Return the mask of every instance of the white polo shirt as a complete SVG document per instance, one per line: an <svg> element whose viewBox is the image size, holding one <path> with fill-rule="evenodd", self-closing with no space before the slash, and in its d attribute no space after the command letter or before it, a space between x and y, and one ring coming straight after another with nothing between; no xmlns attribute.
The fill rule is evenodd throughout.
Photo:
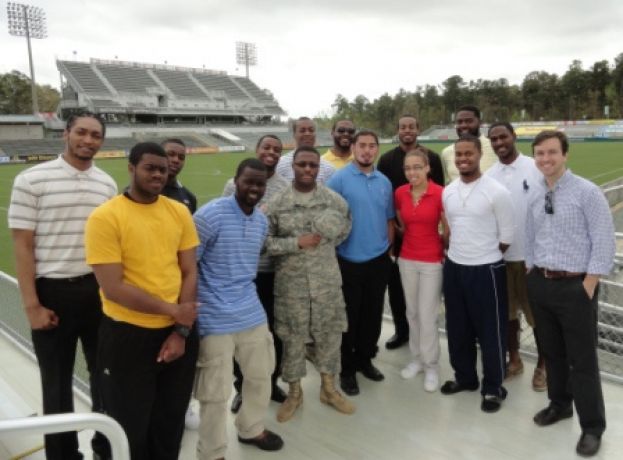
<svg viewBox="0 0 623 460"><path fill-rule="evenodd" d="M524 248L526 216L529 199L535 193L539 178L543 177L536 167L533 159L520 153L516 159L511 164L507 165L497 161L485 174L495 179L501 184L510 192L514 207L515 235L513 243L504 254L504 260L509 261L521 261L525 260L525 253Z"/></svg>
<svg viewBox="0 0 623 460"><path fill-rule="evenodd" d="M493 263L502 259L503 255L499 248L499 243L512 244L514 229L514 212L510 193L494 179L484 175L477 180L468 184L463 183L460 178L455 180L444 189L442 196L444 210L450 229L450 243L448 256L453 262L463 265L481 265Z"/></svg>
<svg viewBox="0 0 623 460"><path fill-rule="evenodd" d="M9 229L18 229L33 230L35 238L35 263L36 277L63 278L75 277L93 272L86 262L84 246L84 229L87 218L95 208L117 194L116 182L106 173L94 165L84 171L76 169L59 156L58 158L32 167L23 171L15 177L8 214Z"/></svg>

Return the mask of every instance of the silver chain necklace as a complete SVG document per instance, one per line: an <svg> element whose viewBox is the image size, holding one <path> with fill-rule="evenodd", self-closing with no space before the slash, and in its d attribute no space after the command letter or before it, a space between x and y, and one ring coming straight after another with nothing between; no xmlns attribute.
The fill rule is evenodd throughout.
<svg viewBox="0 0 623 460"><path fill-rule="evenodd" d="M481 177L477 179L473 185L469 190L465 196L463 196L462 189L463 188L465 188L465 184L461 180L461 184L464 186L462 187L458 187L458 191L460 199L461 199L463 208L465 208L468 200L471 195L477 187L480 182Z"/></svg>

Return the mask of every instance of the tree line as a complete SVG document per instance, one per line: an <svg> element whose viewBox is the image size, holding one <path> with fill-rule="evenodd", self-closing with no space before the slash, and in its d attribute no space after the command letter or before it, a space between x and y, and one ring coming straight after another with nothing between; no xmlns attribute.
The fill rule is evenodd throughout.
<svg viewBox="0 0 623 460"><path fill-rule="evenodd" d="M9 73L0 74L0 114L32 114L31 86L31 79L16 69ZM36 85L40 112L55 112L60 100L60 95L58 91L49 85Z"/></svg>
<svg viewBox="0 0 623 460"><path fill-rule="evenodd" d="M422 128L450 123L457 108L468 103L480 107L485 122L503 121L568 120L623 118L623 52L614 59L612 66L607 60L598 61L588 68L584 68L581 61L574 59L562 76L544 71L533 71L526 75L520 85L510 85L507 79L488 80L484 79L466 81L459 75L450 76L439 85L429 85L417 86L413 92L403 89L393 96L387 93L371 101L363 95L356 96L352 101L338 93L332 106L335 111L335 116L317 120L321 126L328 127L337 119L350 118L359 126L374 129L384 136L395 135L397 118L404 113L417 115Z"/></svg>

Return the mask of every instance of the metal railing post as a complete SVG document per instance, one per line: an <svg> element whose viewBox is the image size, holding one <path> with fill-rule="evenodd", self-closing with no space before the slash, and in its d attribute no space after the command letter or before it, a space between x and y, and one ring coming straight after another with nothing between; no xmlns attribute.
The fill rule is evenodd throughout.
<svg viewBox="0 0 623 460"><path fill-rule="evenodd" d="M15 419L0 420L0 439L15 435L38 434L45 434L86 429L92 429L105 435L110 443L113 460L130 460L129 446L126 435L119 423L110 417L99 413L68 413L33 417L27 417Z"/></svg>

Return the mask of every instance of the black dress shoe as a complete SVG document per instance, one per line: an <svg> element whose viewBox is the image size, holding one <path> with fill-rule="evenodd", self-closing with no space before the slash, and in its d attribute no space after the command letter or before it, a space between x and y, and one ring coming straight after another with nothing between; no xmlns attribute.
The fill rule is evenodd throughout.
<svg viewBox="0 0 623 460"><path fill-rule="evenodd" d="M445 395L451 395L459 392L466 391L475 391L479 388L479 384L472 385L470 386L459 383L458 382L449 380L442 385L440 389L441 393Z"/></svg>
<svg viewBox="0 0 623 460"><path fill-rule="evenodd" d="M231 404L231 412L235 414L239 412L242 402L242 397L240 392L236 392Z"/></svg>
<svg viewBox="0 0 623 460"><path fill-rule="evenodd" d="M581 456L585 457L589 457L594 455L600 450L601 437L593 434L587 433L583 433L580 438L577 444L576 448L576 452Z"/></svg>
<svg viewBox="0 0 623 460"><path fill-rule="evenodd" d="M410 337L401 335L395 334L385 343L385 345L386 349L391 350L397 349L409 342L409 338Z"/></svg>
<svg viewBox="0 0 623 460"><path fill-rule="evenodd" d="M573 415L573 411L571 405L565 409L559 409L550 405L544 409L538 412L533 418L535 423L540 426L546 426L551 425L563 419L571 418Z"/></svg>
<svg viewBox="0 0 623 460"><path fill-rule="evenodd" d="M283 403L287 398L287 396L286 392L277 385L276 384L272 386L271 393L271 400L279 403Z"/></svg>
<svg viewBox="0 0 623 460"><path fill-rule="evenodd" d="M497 412L501 408L501 404L504 399L496 395L484 395L482 399L481 408L482 412L491 413Z"/></svg>
<svg viewBox="0 0 623 460"><path fill-rule="evenodd" d="M354 396L360 393L359 387L355 375L348 375L346 376L340 376L340 386L344 393L350 396Z"/></svg>
<svg viewBox="0 0 623 460"><path fill-rule="evenodd" d="M262 450L269 451L275 451L279 450L283 447L284 443L281 437L275 433L265 429L260 435L254 438L249 438L249 439L238 437L239 442L246 444L253 445L257 447Z"/></svg>
<svg viewBox="0 0 623 460"><path fill-rule="evenodd" d="M359 366L359 371L367 378L373 381L378 382L384 380L384 376L371 362Z"/></svg>

